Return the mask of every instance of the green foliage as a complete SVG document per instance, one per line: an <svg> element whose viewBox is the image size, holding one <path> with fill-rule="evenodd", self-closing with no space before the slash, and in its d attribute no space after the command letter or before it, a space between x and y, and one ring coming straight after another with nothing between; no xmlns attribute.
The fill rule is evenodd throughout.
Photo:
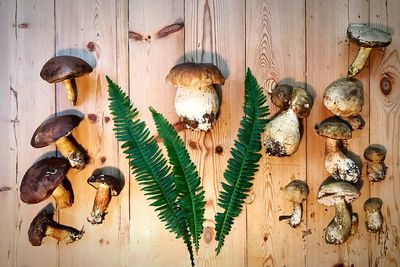
<svg viewBox="0 0 400 267"><path fill-rule="evenodd" d="M243 108L244 115L240 123L240 127L235 141L234 146L231 150L231 158L229 159L227 167L224 173L225 182L221 182L223 191L221 192L218 200L218 204L224 211L217 213L215 217L216 225L216 239L218 243L216 250L218 255L225 241L225 238L229 233L236 217L241 213L245 199L248 195L254 178L254 174L258 171L258 162L261 157L260 151L262 146L261 143L261 133L268 122L268 106L265 106L266 98L261 88L248 68L245 81L245 99Z"/></svg>
<svg viewBox="0 0 400 267"><path fill-rule="evenodd" d="M170 163L173 167L174 177L174 181L178 195L178 204L181 210L185 212L190 234L193 238L193 242L197 252L199 248L199 240L203 231L204 214L205 210L204 190L201 185L201 180L194 164L191 160L189 155L182 140L176 132L173 127L162 115L152 108L150 108L155 123L158 131L159 137L163 139L163 142L167 150Z"/></svg>

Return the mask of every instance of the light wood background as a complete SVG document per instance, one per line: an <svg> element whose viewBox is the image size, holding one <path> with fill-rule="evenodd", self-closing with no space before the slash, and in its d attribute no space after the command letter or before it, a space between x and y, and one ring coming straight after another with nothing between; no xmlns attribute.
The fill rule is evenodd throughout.
<svg viewBox="0 0 400 267"><path fill-rule="evenodd" d="M209 0L85 0L77 1L47 0L0 0L0 156L0 209L0 266L191 266L183 242L165 230L130 174L127 164L114 137L108 109L106 75L117 81L129 95L154 133L155 128L148 109L151 104L173 123L178 122L173 107L175 91L164 79L170 68L182 61L211 62L218 65L227 80L222 90L221 118L213 130L206 133L181 131L191 155L198 168L206 193L205 229L196 262L200 266L400 266L400 55L400 0ZM322 94L327 85L336 79L346 76L347 67L357 53L357 47L346 40L346 27L353 22L364 22L393 33L393 42L388 48L373 51L368 65L357 78L363 82L365 103L362 113L367 127L355 133L348 147L362 162L365 174L364 148L373 143L383 144L387 149L388 174L384 182L372 184L363 176L362 196L352 207L360 216L359 232L342 246L326 245L323 238L324 229L333 216L334 210L316 203L316 193L320 184L328 175L324 167L324 140L315 133L313 126L331 113L322 105ZM303 121L304 134L299 150L290 158L271 158L263 155L251 194L241 215L236 221L220 256L215 255L215 214L218 210L217 199L223 174L242 114L243 86L246 67L250 67L267 93L279 82L304 83L316 97L310 116ZM22 177L31 164L43 156L54 154L55 147L35 149L30 146L31 134L44 119L62 113L77 113L85 117L73 136L90 154L90 164L82 171L71 170L68 175L76 195L74 206L58 213L56 220L80 229L83 225L86 232L81 241L65 246L48 237L40 247L31 247L26 234L32 219L48 202L34 205L22 204L19 198L19 187ZM63 54L79 56L95 67L93 73L77 80L79 96L76 108L69 105L61 85L49 85L38 76L42 66L51 56ZM104 172L124 176L125 186L120 196L113 198L103 225L93 226L85 221L91 210L95 192L85 181L97 168L104 168ZM302 225L292 230L287 223L278 221L278 216L291 212L291 206L281 195L281 188L294 179L306 179L310 189ZM385 223L383 234L367 233L364 226L365 214L361 206L369 196L382 198ZM184 23L184 28L163 38L157 38L157 31L173 23ZM381 92L381 80L390 83L389 91ZM224 152L215 153L218 146ZM277 110L271 106L271 115Z"/></svg>

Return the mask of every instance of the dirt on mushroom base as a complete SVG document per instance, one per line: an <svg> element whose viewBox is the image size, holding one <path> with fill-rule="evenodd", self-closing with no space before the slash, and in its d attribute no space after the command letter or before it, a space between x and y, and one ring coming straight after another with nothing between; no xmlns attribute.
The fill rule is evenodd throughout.
<svg viewBox="0 0 400 267"><path fill-rule="evenodd" d="M182 122L185 127L186 128L196 130L201 130L199 126L201 124L206 126L209 125L214 125L217 119L217 116L213 113L207 113L203 115L201 121L199 121L195 119L189 119L188 117L184 116L180 117L181 122ZM207 127L205 128L209 128L211 127Z"/></svg>

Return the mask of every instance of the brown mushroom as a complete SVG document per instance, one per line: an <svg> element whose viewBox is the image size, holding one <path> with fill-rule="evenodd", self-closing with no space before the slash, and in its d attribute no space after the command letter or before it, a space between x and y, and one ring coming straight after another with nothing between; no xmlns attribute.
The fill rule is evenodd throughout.
<svg viewBox="0 0 400 267"><path fill-rule="evenodd" d="M290 100L290 108L293 109L299 118L304 118L308 116L310 112L313 105L313 98L311 94L304 88L298 86L294 86L292 93L292 96Z"/></svg>
<svg viewBox="0 0 400 267"><path fill-rule="evenodd" d="M384 162L386 155L386 150L382 145L376 144L372 144L365 149L364 153L364 157L367 161L368 159L367 168L367 175L370 181L373 182L379 182L384 180L386 176L386 172L387 168Z"/></svg>
<svg viewBox="0 0 400 267"><path fill-rule="evenodd" d="M383 222L383 216L381 211L383 203L383 201L379 198L370 198L364 202L364 210L366 213L366 223L365 223L367 230L374 233L379 232L382 230Z"/></svg>
<svg viewBox="0 0 400 267"><path fill-rule="evenodd" d="M78 125L82 119L75 115L64 115L57 117L51 118L45 121L37 128L32 137L31 141L31 145L36 148L39 148L47 146L54 142L62 155L69 160L70 164L73 168L82 169L86 166L86 160L84 154L73 142L68 139L68 136L74 128L78 126Z"/></svg>
<svg viewBox="0 0 400 267"><path fill-rule="evenodd" d="M32 246L40 246L42 243L42 239L47 236L52 237L64 244L69 244L81 239L84 233L84 230L78 230L69 226L62 225L54 221L53 218L54 212L49 212L44 209L38 213L32 221L29 228L28 233L29 240Z"/></svg>
<svg viewBox="0 0 400 267"><path fill-rule="evenodd" d="M56 56L51 59L44 64L40 73L41 78L51 83L63 82L67 95L68 100L74 105L76 104L76 100L77 98L73 87L71 83L72 80L85 74L92 72L93 69L87 62L80 58L72 56Z"/></svg>
<svg viewBox="0 0 400 267"><path fill-rule="evenodd" d="M301 220L302 216L302 204L307 198L309 192L308 187L305 181L299 180L293 180L283 188L285 198L293 203L293 211L291 215L284 215L279 217L279 221L288 219L291 227L295 228L300 225Z"/></svg>
<svg viewBox="0 0 400 267"><path fill-rule="evenodd" d="M112 176L108 175L100 174L102 175L93 175L88 178L87 182L93 187L97 189L97 190L93 206L92 211L88 220L91 224L101 224L103 221L106 214L106 210L108 206L112 196L117 196L120 192L122 190L122 186L120 180Z"/></svg>
<svg viewBox="0 0 400 267"><path fill-rule="evenodd" d="M292 95L293 88L291 85L283 84L278 84L273 90L271 96L271 102L281 110L285 110L289 108Z"/></svg>
<svg viewBox="0 0 400 267"><path fill-rule="evenodd" d="M184 63L176 65L172 68L166 78L167 82L176 87L177 89L175 100L175 110L185 127L189 129L206 131L212 128L216 121L219 111L220 101L217 93L214 87L216 85L223 85L225 81L224 77L215 65L206 63Z"/></svg>
<svg viewBox="0 0 400 267"><path fill-rule="evenodd" d="M74 199L73 193L71 185L66 177L66 174L70 167L67 160L63 158L58 158L53 157L49 158L45 158L35 163L28 169L23 177L20 187L20 197L23 202L30 204L38 203L47 199L50 195L53 196L56 202L56 207L60 209L72 206Z"/></svg>

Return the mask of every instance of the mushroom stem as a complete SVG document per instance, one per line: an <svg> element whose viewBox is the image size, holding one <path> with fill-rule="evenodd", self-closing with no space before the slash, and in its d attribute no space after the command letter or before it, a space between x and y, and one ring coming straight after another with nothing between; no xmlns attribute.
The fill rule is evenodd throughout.
<svg viewBox="0 0 400 267"><path fill-rule="evenodd" d="M328 244L334 244L338 245L343 243L350 237L351 233L352 221L350 212L347 207L347 205L344 199L337 199L335 203L335 216L329 224L326 229L325 234L325 239Z"/></svg>
<svg viewBox="0 0 400 267"><path fill-rule="evenodd" d="M292 215L285 215L279 216L279 221L284 220L289 220L289 224L292 228L296 228L300 224L302 216L302 205L303 204L294 202L293 205L293 210Z"/></svg>
<svg viewBox="0 0 400 267"><path fill-rule="evenodd" d="M79 169L83 169L86 166L85 157L83 154L67 137L68 136L64 136L59 139L55 141L55 143L60 152L63 156L69 160L71 167Z"/></svg>
<svg viewBox="0 0 400 267"><path fill-rule="evenodd" d="M71 207L73 203L73 192L64 186L62 181L61 185L60 183L52 193L52 195L56 202L56 207L57 209L61 209L69 207Z"/></svg>
<svg viewBox="0 0 400 267"><path fill-rule="evenodd" d="M84 233L84 231L82 230L78 230L74 228L67 226L62 225L52 221L51 225L47 226L45 235L51 237L52 237L65 244L68 244L81 239Z"/></svg>
<svg viewBox="0 0 400 267"><path fill-rule="evenodd" d="M381 210L369 213L367 211L366 222L366 227L369 232L373 232L374 233L379 232L382 228L383 222L383 218Z"/></svg>
<svg viewBox="0 0 400 267"><path fill-rule="evenodd" d="M88 221L93 224L101 224L104 219L105 213L106 215L106 210L111 199L111 194L109 186L103 184L99 184L96 194L93 207L90 216L90 218L88 218Z"/></svg>
<svg viewBox="0 0 400 267"><path fill-rule="evenodd" d="M364 67L365 63L369 56L370 52L372 49L373 48L361 47L356 58L351 65L348 70L348 77L353 77L359 73L362 69Z"/></svg>
<svg viewBox="0 0 400 267"><path fill-rule="evenodd" d="M381 162L368 162L367 165L367 175L370 181L373 182L379 182L384 180L386 175L386 167L383 161Z"/></svg>
<svg viewBox="0 0 400 267"><path fill-rule="evenodd" d="M76 96L75 91L73 87L70 79L65 79L67 80L63 80L64 87L67 95L68 100L69 100L74 107L76 104L77 97Z"/></svg>

